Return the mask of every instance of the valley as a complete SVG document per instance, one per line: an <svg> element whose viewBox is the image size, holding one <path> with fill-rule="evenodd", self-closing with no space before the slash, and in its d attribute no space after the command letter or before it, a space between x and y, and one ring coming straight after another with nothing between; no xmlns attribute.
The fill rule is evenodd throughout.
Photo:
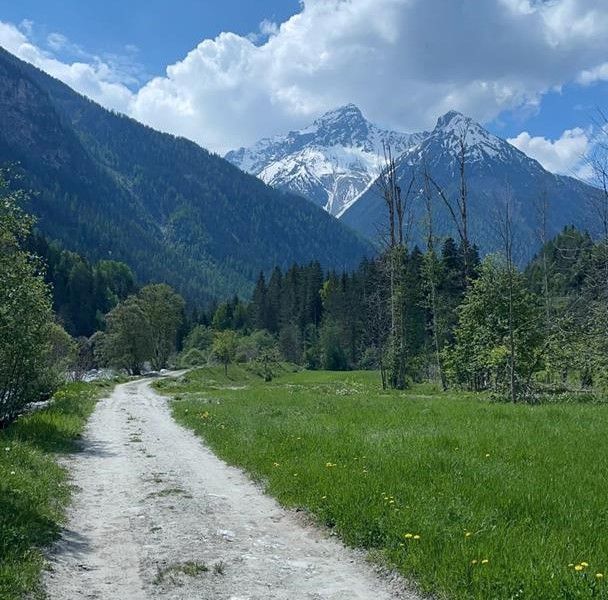
<svg viewBox="0 0 608 600"><path fill-rule="evenodd" d="M25 0L0 7L0 600L608 600L607 481L608 441L608 8L598 0L461 0L278 0L214 2L38 2Z"/></svg>

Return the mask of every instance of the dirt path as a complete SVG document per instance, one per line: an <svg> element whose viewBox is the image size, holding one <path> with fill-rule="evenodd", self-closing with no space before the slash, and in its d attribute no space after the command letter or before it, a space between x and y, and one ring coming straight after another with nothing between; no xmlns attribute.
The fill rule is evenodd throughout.
<svg viewBox="0 0 608 600"><path fill-rule="evenodd" d="M151 390L147 381L138 381L118 386L110 397L99 403L85 432L85 450L67 463L77 488L65 533L54 551L45 583L50 600L102 599L133 600L153 598L239 600L341 600L415 598L378 577L361 558L315 528L300 523L296 515L279 507L275 501L262 493L243 473L219 460L193 434L177 425L171 418L165 399Z"/></svg>

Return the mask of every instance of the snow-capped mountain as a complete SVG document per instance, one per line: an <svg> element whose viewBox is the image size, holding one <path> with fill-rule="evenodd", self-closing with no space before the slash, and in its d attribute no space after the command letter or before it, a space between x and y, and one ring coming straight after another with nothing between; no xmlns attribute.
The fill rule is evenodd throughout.
<svg viewBox="0 0 608 600"><path fill-rule="evenodd" d="M419 143L428 134L410 134L384 130L369 122L355 105L350 104L324 114L306 129L290 132L286 135L263 139L252 146L229 152L225 157L241 169L255 175L274 187L302 195L323 207L333 215L340 216L377 176L382 162L383 144L389 144L394 154L399 155Z"/></svg>
<svg viewBox="0 0 608 600"><path fill-rule="evenodd" d="M555 235L567 224L593 229L589 216L590 199L599 191L575 178L556 175L547 171L535 160L529 157L504 140L490 133L473 120L455 111L451 111L438 119L436 127L415 146L405 151L397 160L397 174L403 180L409 181L413 173L416 178L418 196L422 194L424 167L450 198L456 199L460 182L459 169L460 140L464 135L465 147L465 168L468 196L469 228L472 240L485 252L499 250L501 246L497 220L508 195L514 206L514 224L521 262L529 259L538 247L539 202L545 194L548 202L548 235ZM386 219L384 204L375 185L371 185L342 213L341 220L370 239L376 238ZM414 218L413 222L412 243L422 243L425 238L424 204L419 197L414 197L412 202ZM436 234L455 236L454 225L444 204L437 196L435 202Z"/></svg>

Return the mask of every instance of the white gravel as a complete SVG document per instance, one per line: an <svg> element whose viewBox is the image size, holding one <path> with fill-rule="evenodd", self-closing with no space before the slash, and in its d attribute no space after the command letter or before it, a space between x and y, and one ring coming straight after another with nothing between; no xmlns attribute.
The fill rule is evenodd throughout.
<svg viewBox="0 0 608 600"><path fill-rule="evenodd" d="M172 419L165 398L155 393L145 379L118 386L110 397L99 402L84 434L83 451L65 460L76 488L67 526L49 558L49 567L44 579L50 600L102 599L133 600L153 598L239 600L299 600L418 599L395 578L382 577L355 552L347 549L320 529L306 524L297 514L284 509L267 496L238 469L230 467L213 455L194 434L177 425ZM182 574L178 568L188 562L206 565L210 570L193 574Z"/></svg>

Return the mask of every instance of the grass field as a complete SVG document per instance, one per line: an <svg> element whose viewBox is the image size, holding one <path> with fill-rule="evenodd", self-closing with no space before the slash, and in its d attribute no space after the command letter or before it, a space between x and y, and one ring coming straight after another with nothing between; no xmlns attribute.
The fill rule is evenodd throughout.
<svg viewBox="0 0 608 600"><path fill-rule="evenodd" d="M69 453L77 450L76 441L99 396L107 392L113 384L106 382L95 383L76 383L67 385L58 392L49 408L21 418L5 430L0 431L0 599L6 600L43 597L38 584L43 561L41 550L57 537L70 493L65 471L54 462L57 453Z"/></svg>
<svg viewBox="0 0 608 600"><path fill-rule="evenodd" d="M268 384L234 366L226 379L220 369L203 369L189 374L180 381L163 381L156 384L165 393L177 396L172 408L177 421L197 431L226 462L242 466L285 506L304 508L334 530L347 544L368 549L439 598L560 600L608 597L608 406L573 404L542 406L494 404L479 396L455 393L441 394L429 386L418 386L406 392L382 392L374 373L303 372L284 375Z"/></svg>

